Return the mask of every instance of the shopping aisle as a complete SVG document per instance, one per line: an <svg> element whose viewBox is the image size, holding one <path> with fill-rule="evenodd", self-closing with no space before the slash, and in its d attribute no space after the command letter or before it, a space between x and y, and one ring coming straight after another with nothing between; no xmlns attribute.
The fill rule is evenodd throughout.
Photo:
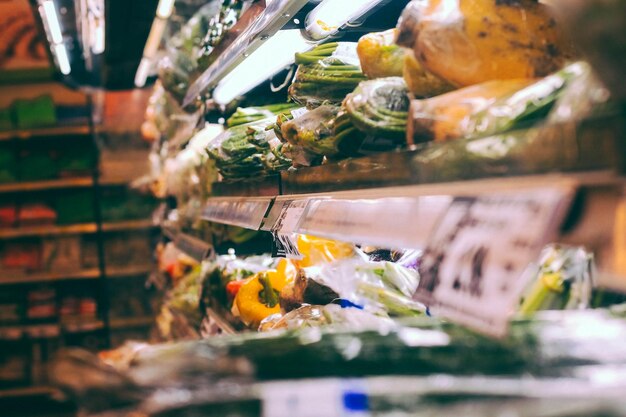
<svg viewBox="0 0 626 417"><path fill-rule="evenodd" d="M51 102L35 97L30 113L21 102L6 104L9 123L0 188L7 197L1 262L10 269L0 301L7 356L2 369L8 388L52 387L84 417L175 416L520 416L539 417L626 416L626 351L626 95L622 84L626 41L626 11L621 0L558 1L414 0L227 0L130 2L123 14L116 2L66 5L62 0L45 0L36 11L44 31L56 81L83 88L89 110L88 130L53 131ZM23 120L42 125L24 129Z"/></svg>

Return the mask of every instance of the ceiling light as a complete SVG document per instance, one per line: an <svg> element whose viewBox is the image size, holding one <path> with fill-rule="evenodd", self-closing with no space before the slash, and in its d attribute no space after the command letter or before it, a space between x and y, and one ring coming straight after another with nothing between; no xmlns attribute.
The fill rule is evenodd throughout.
<svg viewBox="0 0 626 417"><path fill-rule="evenodd" d="M305 23L305 30L310 37L315 40L322 40L332 35L348 23L352 22L361 17L379 4L386 0L324 0L307 15Z"/></svg>
<svg viewBox="0 0 626 417"><path fill-rule="evenodd" d="M161 18L167 19L171 16L174 6L175 0L160 0L158 4L156 15Z"/></svg>
<svg viewBox="0 0 626 417"><path fill-rule="evenodd" d="M64 44L58 44L53 46L53 51L62 74L67 75L71 72L71 69L68 55Z"/></svg>
<svg viewBox="0 0 626 417"><path fill-rule="evenodd" d="M54 3L52 0L46 0L42 2L43 12L43 17L47 24L47 27L49 31L50 39L52 44L58 44L62 42L63 38L58 17Z"/></svg>
<svg viewBox="0 0 626 417"><path fill-rule="evenodd" d="M217 86L213 94L214 100L219 104L225 105L240 95L249 91L294 62L295 53L302 52L311 49L313 45L305 40L298 29L280 30L269 39L225 77Z"/></svg>

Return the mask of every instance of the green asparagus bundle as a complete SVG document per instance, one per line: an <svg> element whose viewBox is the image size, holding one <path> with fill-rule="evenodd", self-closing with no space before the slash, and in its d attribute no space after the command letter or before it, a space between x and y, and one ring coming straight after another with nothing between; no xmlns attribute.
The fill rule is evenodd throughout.
<svg viewBox="0 0 626 417"><path fill-rule="evenodd" d="M282 113L296 108L297 105L290 103L279 103L270 105L258 107L237 108L236 112L228 119L226 123L227 127L233 127L250 123L257 122L263 119L276 117L278 115Z"/></svg>
<svg viewBox="0 0 626 417"><path fill-rule="evenodd" d="M335 130L337 116L341 107L329 105L323 105L295 119L283 123L281 129L282 137L293 146L300 147L314 154L326 156L334 156L339 152L336 145Z"/></svg>
<svg viewBox="0 0 626 417"><path fill-rule="evenodd" d="M262 175L286 169L291 166L291 161L282 152L282 145L278 139L274 137L273 132L266 131L267 122L252 126L239 126L229 129L218 138L207 151L210 158L214 159L219 172L225 178L238 178Z"/></svg>
<svg viewBox="0 0 626 417"><path fill-rule="evenodd" d="M353 91L360 82L367 79L362 73L356 49L356 43L345 42L323 44L308 52L296 54L295 61L299 66L293 83L289 89L289 94L292 100L308 107L316 107L325 102L336 104L341 103L347 94Z"/></svg>
<svg viewBox="0 0 626 417"><path fill-rule="evenodd" d="M282 124L280 137L294 146L299 146L312 153L329 157L338 156L352 156L373 151L382 151L394 149L404 144L407 115L409 104L408 91L403 79L399 77L390 77L381 79L361 82L355 90L346 96L342 108L330 105L323 105L293 120L279 120Z"/></svg>

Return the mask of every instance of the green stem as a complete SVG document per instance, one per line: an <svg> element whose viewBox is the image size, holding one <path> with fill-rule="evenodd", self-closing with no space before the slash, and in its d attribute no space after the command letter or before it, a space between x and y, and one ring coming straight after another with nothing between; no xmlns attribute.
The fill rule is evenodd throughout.
<svg viewBox="0 0 626 417"><path fill-rule="evenodd" d="M262 273L259 277L259 281L263 288L259 293L259 301L263 304L269 308L272 308L279 304L279 292L274 289L271 284L268 274Z"/></svg>

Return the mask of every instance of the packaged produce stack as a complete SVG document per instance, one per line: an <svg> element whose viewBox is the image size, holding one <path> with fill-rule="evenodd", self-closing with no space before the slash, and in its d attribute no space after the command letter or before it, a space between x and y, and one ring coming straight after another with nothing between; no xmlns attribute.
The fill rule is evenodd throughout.
<svg viewBox="0 0 626 417"><path fill-rule="evenodd" d="M597 68L599 61L616 68L600 41L622 24L594 25L593 42L574 36L571 23L619 9L618 1L578 3L562 16L551 9L570 7L559 2L458 0L416 0L366 7L339 26L311 17L330 0L303 7L301 14L277 13L284 2L274 1L240 32L251 5L246 2L209 2L171 41L164 64L187 62L186 70L161 72L148 111L144 131L154 137L152 191L169 202L162 219L164 238L158 249L159 279L165 294L157 319L159 345L131 344L96 356L69 350L55 362L56 383L91 416L336 415L598 416L626 415L624 367L623 242L623 97L611 71ZM289 18L306 42L293 56L285 86L269 80L223 107L211 93L231 76L207 83L199 98L187 96L195 87L230 64L231 52L252 39L259 26L259 38L270 38L276 15ZM395 23L371 33L362 30L390 17ZM321 40L309 30L312 24L333 34ZM258 44L241 57L254 59ZM407 165L390 166L399 154ZM385 173L391 171L392 179L379 187ZM87 386L75 376L90 375ZM516 253L503 253L510 243ZM445 205L442 215L430 213ZM472 316L479 307L484 317ZM403 238L394 244L389 235Z"/></svg>

